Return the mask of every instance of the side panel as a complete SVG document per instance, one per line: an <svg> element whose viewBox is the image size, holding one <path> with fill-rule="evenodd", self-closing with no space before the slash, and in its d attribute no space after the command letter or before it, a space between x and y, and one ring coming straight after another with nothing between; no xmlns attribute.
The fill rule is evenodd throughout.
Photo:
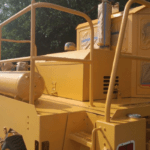
<svg viewBox="0 0 150 150"><path fill-rule="evenodd" d="M81 27L77 29L77 48L78 50L89 49L90 47L90 29L88 23L87 26ZM122 49L122 53L127 53L131 54L133 49L132 48L132 29L133 21L132 19L133 15L131 14L130 16L129 14L127 26L126 30L123 44ZM120 29L122 18L122 17L111 18L111 50L115 50L117 43ZM98 20L94 20L93 22L94 26L94 47L95 49L99 49L101 48L97 45L98 41ZM102 49L105 48L106 50L106 47L101 47Z"/></svg>
<svg viewBox="0 0 150 150"><path fill-rule="evenodd" d="M49 144L49 149L47 150L62 150L63 146L64 139L65 137L65 133L67 121L67 114L63 113L65 114L61 113L63 114L56 114L44 116L40 116L40 141L41 143L48 142ZM42 150L44 150L43 148Z"/></svg>
<svg viewBox="0 0 150 150"><path fill-rule="evenodd" d="M91 48L90 47L90 34L91 36L90 32L90 28L88 26L77 30L77 39L78 37L77 42L77 50L83 50ZM99 46L97 45L98 41L98 35L97 24L95 24L94 27L94 47L95 49L99 49Z"/></svg>
<svg viewBox="0 0 150 150"><path fill-rule="evenodd" d="M111 71L114 55L114 51L98 50L95 49L94 52L94 99L105 99L108 89ZM120 60L117 74L118 78L116 80L117 82L115 83L119 85L118 87L121 93L121 97L130 97L131 95L131 67L132 60L131 60L120 58ZM88 100L88 92L87 92L89 88L88 80L89 76L89 69L87 65L85 65L84 70L84 91L83 90L84 95L84 99ZM118 97L117 96L117 93L114 93L114 98Z"/></svg>
<svg viewBox="0 0 150 150"><path fill-rule="evenodd" d="M80 144L76 142L71 140L69 137L69 136L71 133L75 133L81 131L85 131L86 129L87 123L86 125L87 121L87 116L85 112L80 112L78 113L72 113L68 115L68 119L66 132L64 144L63 150L81 150L81 148L84 148L84 150L90 150L89 148L85 147Z"/></svg>
<svg viewBox="0 0 150 150"><path fill-rule="evenodd" d="M133 45L132 43L133 49L133 55L137 55L138 53L137 48L138 50L139 45L137 44L138 42L138 38L135 38L139 36L139 35L138 31L137 33L139 24L138 21L138 14L134 14L133 17L134 26L132 23L133 36L132 37ZM136 63L137 65L137 60L132 60L132 68L131 73L132 71L131 76L132 74L131 81L131 97L136 97L137 87L137 82L136 84L137 80L137 74L136 69L137 71Z"/></svg>
<svg viewBox="0 0 150 150"><path fill-rule="evenodd" d="M9 128L11 128L18 132L18 133L22 135L25 142L26 146L28 150L34 150L35 148L35 140L39 142L39 118L36 112L34 105L26 104L28 103L18 101L4 96L0 95L0 133L0 137L4 138L5 136L3 132L3 128L6 127L9 131Z"/></svg>
<svg viewBox="0 0 150 150"><path fill-rule="evenodd" d="M131 36L132 38L131 34L132 36L132 15L129 15L126 28L125 34L122 47L122 53L132 53L132 41ZM111 34L111 49L114 50L115 50L117 45L120 29L121 25L122 17L120 17L112 19L112 23Z"/></svg>
<svg viewBox="0 0 150 150"><path fill-rule="evenodd" d="M77 112L75 113L71 113L68 115L68 119L66 133L64 144L64 146L63 150L90 150L90 148L83 145L75 141L71 140L69 135L72 134L76 133L81 132L87 133L91 135L92 131L95 126L96 119L97 120L101 120L105 117L98 115L86 112Z"/></svg>
<svg viewBox="0 0 150 150"><path fill-rule="evenodd" d="M44 94L46 94L63 97L70 98L70 99L83 100L83 64L75 63L54 62L39 62L41 63L36 63L37 71L38 72L41 74L44 79L45 83L45 89Z"/></svg>
<svg viewBox="0 0 150 150"><path fill-rule="evenodd" d="M134 120L130 119L132 120L125 120L115 121L110 123L99 121L96 125L97 127L101 127L101 130L97 131L96 142L96 150L103 150L104 148L113 150L117 150L118 146L124 143L130 142L133 141L135 142L135 150L146 150L146 120L144 119Z"/></svg>

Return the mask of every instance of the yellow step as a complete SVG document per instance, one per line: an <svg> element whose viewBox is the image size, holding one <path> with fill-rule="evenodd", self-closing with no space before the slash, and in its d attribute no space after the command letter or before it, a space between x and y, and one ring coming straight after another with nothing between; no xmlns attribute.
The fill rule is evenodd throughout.
<svg viewBox="0 0 150 150"><path fill-rule="evenodd" d="M70 139L79 143L83 145L91 148L92 144L91 138L91 134L89 134L85 132L82 131L82 132L73 133L69 135L69 137Z"/></svg>

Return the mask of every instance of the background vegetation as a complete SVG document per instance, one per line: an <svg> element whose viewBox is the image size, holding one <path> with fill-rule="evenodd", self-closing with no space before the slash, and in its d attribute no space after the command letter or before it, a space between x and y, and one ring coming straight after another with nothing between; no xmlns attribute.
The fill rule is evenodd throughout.
<svg viewBox="0 0 150 150"><path fill-rule="evenodd" d="M51 9L43 8L38 8L36 11L36 43L38 50L38 55L57 52L60 52L64 50L64 44L69 41L74 42L76 42L76 31L75 29L78 24L86 21L83 18L55 10ZM27 13L16 20L5 26L2 30L2 37L7 39L22 40L29 40L30 38L30 12ZM48 2L56 4L73 9L75 9L85 13L90 16L91 19L96 19L97 17L97 10L98 4L102 1L100 0L36 0L36 2L40 1L44 2ZM1 0L0 3L0 23L7 19L27 6L31 3L31 0ZM29 56L30 52L30 44L20 44L14 43L2 42L2 59L19 57L24 56ZM127 0L115 0L120 2L120 10L123 10L125 4L126 4ZM134 8L137 5L133 5Z"/></svg>

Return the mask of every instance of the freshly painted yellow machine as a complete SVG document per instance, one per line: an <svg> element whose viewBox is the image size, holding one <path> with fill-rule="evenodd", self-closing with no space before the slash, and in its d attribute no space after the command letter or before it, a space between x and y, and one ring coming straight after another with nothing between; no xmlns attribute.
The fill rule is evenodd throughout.
<svg viewBox="0 0 150 150"><path fill-rule="evenodd" d="M0 24L0 53L2 41L22 43L31 43L31 55L27 57L5 60L1 60L0 63L17 62L30 61L30 72L26 71L0 71L0 125L1 149L20 150L113 150L150 150L150 56L150 29L150 3L144 0L129 0L125 8L124 13L120 12L111 15L111 43L110 47L100 47L96 45L97 40L98 20L91 21L89 17L83 13L56 5L42 2L37 3L33 0L31 4L4 22ZM81 24L77 27L77 50L54 54L49 54L42 56L36 56L35 33L35 9L41 7L51 8L84 17L88 22ZM2 27L9 23L30 10L31 10L31 40L27 41L19 41L7 39L2 39ZM139 3L143 5L130 10L131 3ZM84 45L87 41L87 46Z"/></svg>

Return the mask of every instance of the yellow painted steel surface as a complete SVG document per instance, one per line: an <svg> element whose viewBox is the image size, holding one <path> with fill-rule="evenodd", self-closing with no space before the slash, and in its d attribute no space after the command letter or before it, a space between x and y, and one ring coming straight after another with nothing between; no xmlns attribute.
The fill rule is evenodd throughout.
<svg viewBox="0 0 150 150"><path fill-rule="evenodd" d="M101 130L97 132L96 143L96 148L97 150L101 150L105 148L104 147L111 150L117 150L118 146L124 143L130 142L134 142L135 144L135 150L146 150L146 120L144 119L130 119L130 120L112 121L111 123L107 123L103 121L97 121L96 123L96 127L100 127L102 128ZM129 147L127 150L129 149L130 150Z"/></svg>
<svg viewBox="0 0 150 150"><path fill-rule="evenodd" d="M47 62L39 61L36 65L39 71L42 75L47 85L46 84L47 89L43 93L47 94L69 98L79 100L86 101L84 100L89 100L88 95L88 86L89 70L87 65L77 64L70 63L66 63L58 62L60 63L51 62ZM113 53L116 47L118 37L122 18L122 14L120 12L112 15L112 35L111 39L112 43L111 50L113 51L107 51L94 47L96 48L93 53L94 63L93 61L94 67L94 73L93 77L94 81L93 93L94 99L105 99L106 95L104 93L104 89L107 89L107 86L104 86L104 77L109 77L110 75L114 54ZM121 59L121 62L120 62L117 76L119 76L119 89L122 97L150 97L150 87L143 88L140 84L141 79L141 62L137 66L137 61L125 59ZM138 38L138 32L141 32L145 29L140 26L134 27L140 21L142 24L142 19L139 18L140 14L146 18L143 20L150 21L145 17L150 13L150 9L143 6L141 6L130 10L126 31L126 33L122 49L122 53L127 55L132 56L136 55L136 50L138 50L139 55L148 56L150 52L142 50L136 43L142 43L139 41L143 38ZM80 44L82 35L88 32L90 37L90 32L88 24L84 23L77 27L77 46L78 52L69 52L57 54L49 54L48 56L62 57L75 59L79 58L83 60L88 60L90 52L87 50L85 51L81 50ZM94 25L94 29L95 35L97 32L97 20L92 21ZM114 96L115 99L115 93Z"/></svg>
<svg viewBox="0 0 150 150"><path fill-rule="evenodd" d="M37 141L39 145L39 150L43 150L42 147L42 142L46 141L50 142L50 146L53 150L57 149L58 150L62 150L65 133L65 129L66 125L67 115L65 112L60 114L54 113L41 114L41 115L37 113L34 105L29 104L3 96L0 95L0 104L1 102L0 109L0 114L4 115L0 115L1 119L0 130L0 135L1 137L5 137L3 130L4 125L7 129L12 128L23 136L27 149L28 150L34 150L35 148L35 142Z"/></svg>
<svg viewBox="0 0 150 150"><path fill-rule="evenodd" d="M56 97L45 95L43 95L39 100L35 102L35 106L9 98L4 96L0 96L0 115L1 119L0 130L0 135L4 138L3 127L12 128L18 132L23 135L26 145L29 150L35 149L35 140L39 142L39 150L43 150L42 147L42 142L48 141L52 150L79 150L83 149L85 150L89 150L92 145L92 141L91 138L92 134L92 130L96 127L102 126L102 124L105 124L104 119L104 115L105 101L99 101L95 103L95 107L89 107L88 102L73 101L73 100ZM120 142L126 142L132 139L141 144L140 149L142 145L144 150L143 142L146 145L145 136L146 129L145 123L145 119L135 121L126 117L125 119L118 121L113 121L109 124L107 129L107 123L102 129L106 126L106 137L108 138L101 137L101 131L97 131L96 136L96 150L102 150L97 147L98 146L105 142L107 146L109 141L112 146L116 138L116 145ZM135 98L130 100L126 99L123 99L120 104L120 100L114 100L111 111L112 111L114 115L117 109L123 110L130 107L132 111L128 111L128 113L134 113L134 107L139 107L139 109L136 113L140 113L140 109L148 107L150 110L150 105L144 106L141 104L142 102L146 103L150 100L146 99L139 99ZM145 110L145 116L149 115L149 113L146 109L142 109ZM96 123L98 119L103 123ZM112 136L115 131L117 136ZM128 134L132 136L122 136ZM131 106L127 106L127 104L131 104ZM137 140L138 136L140 141ZM136 150L141 150L137 148ZM116 150L115 148L111 150ZM106 142L106 138L108 141Z"/></svg>
<svg viewBox="0 0 150 150"><path fill-rule="evenodd" d="M89 100L89 68L87 64L75 63L60 62L42 61L36 61L36 71L41 74L44 79L46 87L44 91L44 94L52 95L57 96L68 98L76 100L85 101ZM94 62L93 60L94 68L94 76L93 74L94 80L93 78L94 86L93 88L94 92L94 99L105 99L107 93L111 68L114 55L114 52L112 51L99 50L95 49L93 54ZM130 97L131 95L131 68L132 60L128 60L122 58L119 67L118 74L117 72L116 84L118 84L118 89L120 90L121 96L122 97ZM71 52L67 52L55 54L50 54L47 56L54 56L59 58L60 56L64 57L73 58L71 59L77 58L77 57L81 59L86 60L89 58L89 54L90 54L89 50L79 50L81 51L76 51L72 53ZM114 93L114 98L116 98L118 93ZM125 74L127 74L127 77L124 77Z"/></svg>
<svg viewBox="0 0 150 150"><path fill-rule="evenodd" d="M136 99L138 98L123 99L120 101L119 99L113 100L112 105L111 112L115 115L119 109L120 118L115 118L109 123L105 123L104 118L105 101L96 101L94 109L93 107L89 107L88 102L72 101L71 100L62 98L45 95L43 95L39 101L35 106L39 114L43 114L54 113L63 114L64 112L68 113L68 119L66 127L66 132L64 144L64 150L79 150L81 149L90 150L92 143L92 131L97 127L102 126L102 131L96 131L96 150L103 150L105 143L108 150L111 145L112 150L116 150L116 148L119 144L134 140L136 144L138 142L136 146L136 150L141 150L142 147L145 150L146 140L146 127L146 119L139 119L135 120L127 117L127 114L132 113L137 113L141 114L141 111L143 111L142 117L150 115L148 109L150 109L149 99L142 98Z"/></svg>
<svg viewBox="0 0 150 150"><path fill-rule="evenodd" d="M12 72L6 71L8 72L0 72L0 93L5 95L10 96L16 99L19 99L25 101L29 101L29 87L30 73L28 72L20 72L10 71ZM41 75L37 73L35 74L34 83L34 88L35 92L34 99L38 99L42 94L44 89L44 81Z"/></svg>
<svg viewBox="0 0 150 150"><path fill-rule="evenodd" d="M68 52L56 54L50 54L43 56L35 56L36 47L35 42L35 7L50 7L68 12L70 11L74 14L84 15L80 13L51 4L43 3L37 3L33 0L31 5L23 10L19 13L0 25L0 28L31 9L32 15L32 40L20 41L1 39L1 31L0 34L0 46L2 41L22 43L26 43L31 42L31 57L26 57L21 59L5 60L2 62L21 61L26 61L31 60L31 72L0 72L0 93L8 96L0 96L0 136L4 137L3 127L12 128L19 133L23 135L24 140L28 150L35 150L36 143L38 143L38 150L48 149L55 150L118 150L118 145L134 141L135 145L135 150L143 150L150 149L150 100L150 87L141 85L141 77L142 65L146 66L148 63L142 61L148 60L147 56L150 55L149 46L149 19L150 9L143 6L130 10L129 15L127 19L128 21L123 44L121 57L116 74L115 85L113 88L113 96L108 103L107 107L105 107L106 100L106 96L110 82L110 75L115 51L121 24L122 16L122 12L117 13L112 15L112 32L111 39L112 43L111 50L101 49L95 43L95 47L94 51L88 49L83 50L81 44L81 40L86 34L88 38L92 37L87 23L82 24L77 27L77 51ZM13 98L20 99L25 101L29 100L29 82L31 83L30 94L30 101L33 105L18 101ZM127 114L139 114L142 118L137 119L129 118ZM95 37L97 32L97 20L93 20ZM50 146L43 147L45 141ZM139 62L130 58L141 59ZM142 3L147 4L142 0L137 0ZM87 16L85 16L90 23L92 29L92 25ZM33 101L34 94L37 100ZM92 103L94 97L94 102L95 108ZM92 67L90 71L89 63ZM37 73L33 74L35 69ZM88 99L91 100L89 105ZM47 94L41 96L42 93ZM129 56L130 59L125 59ZM88 96L91 90L90 97ZM92 84L89 84L91 80ZM11 96L12 98L6 97ZM44 88L45 81L45 90Z"/></svg>

